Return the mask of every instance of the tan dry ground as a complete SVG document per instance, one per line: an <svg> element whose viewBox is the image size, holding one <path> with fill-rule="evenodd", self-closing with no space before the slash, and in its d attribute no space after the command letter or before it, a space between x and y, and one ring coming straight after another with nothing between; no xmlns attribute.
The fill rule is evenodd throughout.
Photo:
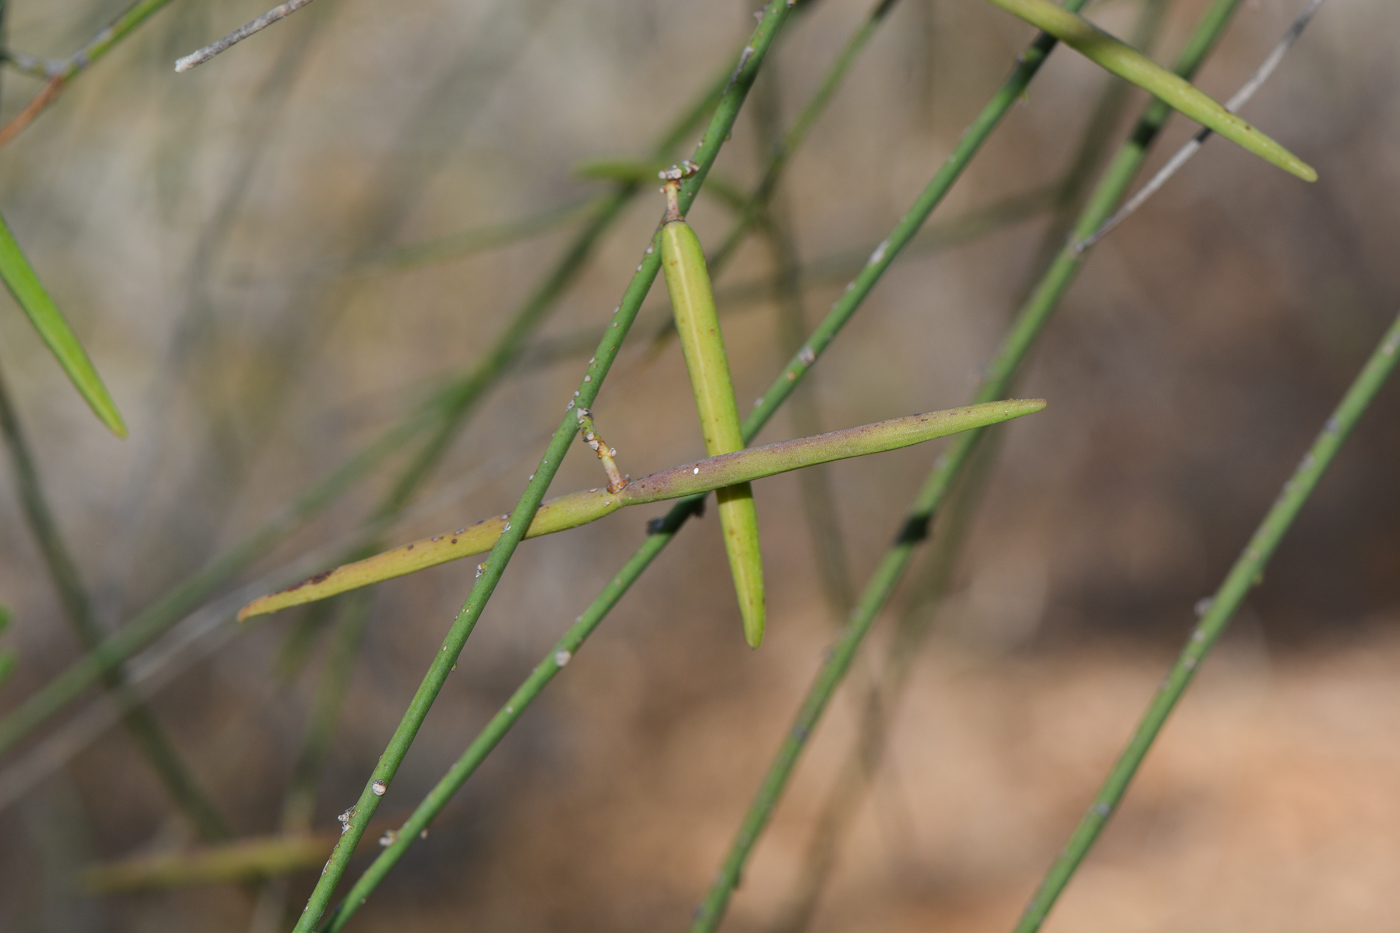
<svg viewBox="0 0 1400 933"><path fill-rule="evenodd" d="M1269 930L1391 930L1400 904L1400 670L1400 639L1386 637L1350 648L1320 649L1273 660L1244 639L1228 641L1206 668L1047 928L1057 931ZM1165 669L1167 658L1092 651L1022 659L976 657L945 640L916 671L893 737L894 754L860 816L812 928L819 931L979 931L1008 929L1056 847L1063 842ZM730 737L756 721L779 721L806 680L795 666L787 682L745 687L726 701L701 705L660 740L646 728L647 710L618 689L610 710L588 702L579 760L564 779L525 778L535 789L497 819L489 854L461 877L449 911L434 909L424 885L393 891L365 913L363 929L401 928L389 920L410 903L427 910L416 929L679 929L715 867L775 742L771 727L738 748ZM815 821L851 733L850 703L843 699L819 736L733 904L728 930L767 930L783 915ZM607 666L625 670L626 659L614 651ZM441 833L466 830L448 818Z"/></svg>

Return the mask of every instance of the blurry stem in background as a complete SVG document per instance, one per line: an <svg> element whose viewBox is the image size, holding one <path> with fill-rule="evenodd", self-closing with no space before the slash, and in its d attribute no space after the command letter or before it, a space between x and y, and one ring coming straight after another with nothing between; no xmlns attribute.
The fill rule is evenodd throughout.
<svg viewBox="0 0 1400 933"><path fill-rule="evenodd" d="M364 590L313 608L312 613L337 613L338 622L316 691L303 740L283 802L279 829L283 836L294 838L310 831L314 815L318 784L330 751L351 677L370 621L374 593ZM285 927L289 893L288 880L282 876L270 879L260 888L248 933L275 933ZM318 863L328 853L330 846L319 849Z"/></svg>
<svg viewBox="0 0 1400 933"><path fill-rule="evenodd" d="M772 195L792 155L796 151L843 81L847 73L898 0L877 0L866 19L848 41L824 76L817 89L782 139L774 141L766 171L751 197L744 213L708 261L713 275L717 275L730 258L763 210Z"/></svg>
<svg viewBox="0 0 1400 933"><path fill-rule="evenodd" d="M1013 71L972 124L886 240L882 242L821 323L757 403L744 422L744 440L751 442L861 305L900 252L907 246L1003 117L1020 98L1056 43L1042 34L1020 55ZM663 517L648 526L648 538L576 620L414 813L431 819L474 772L525 711L702 504L703 496L680 501ZM338 930L412 844L412 834L401 833L349 890L340 909L322 929ZM719 902L709 901L697 913L696 925L708 929L715 925L738 873L720 879L724 887L717 887ZM658 264L649 253L643 264L649 277L654 277ZM630 300L620 306L629 324L637 309ZM580 404L591 405L593 395L585 384ZM1069 0L1069 8L1078 9L1086 0ZM371 801L368 789L360 802Z"/></svg>
<svg viewBox="0 0 1400 933"><path fill-rule="evenodd" d="M0 430L9 454L23 511L68 618L84 646L91 650L102 642L104 634L95 616L87 590L45 498L39 474L3 380L0 375ZM228 839L231 834L210 799L205 795L152 712L128 682L122 666L114 665L105 672L106 686L127 706L123 720L133 739L165 785L171 797L191 821L199 835L206 840Z"/></svg>
<svg viewBox="0 0 1400 933"><path fill-rule="evenodd" d="M1053 208L1060 185L1052 184L972 209L943 223L931 223L906 248L907 254L932 254L967 244L1038 216ZM818 258L797 269L798 286L804 290L847 282L864 267L873 247L868 245ZM557 361L590 353L599 339L600 328L584 327L553 337L543 339L526 349L517 364L518 370L553 364ZM717 309L722 318L776 298L772 274L763 274L743 282L714 289ZM639 315L636 326L643 329L668 327L672 316L669 308L651 307Z"/></svg>
<svg viewBox="0 0 1400 933"><path fill-rule="evenodd" d="M1119 803L1164 723L1195 676L1197 668L1217 642L1249 592L1262 581L1267 563L1350 433L1394 369L1400 354L1400 315L1386 333L1309 449L1213 597L1199 624L1195 628L1089 808L1030 901L1015 929L1016 933L1033 933L1038 929Z"/></svg>
<svg viewBox="0 0 1400 933"><path fill-rule="evenodd" d="M852 687L862 693L857 732L814 827L789 904L773 927L774 933L802 933L809 925L854 818L882 763L886 744L914 659L931 625L933 609L942 598L951 578L967 532L994 465L1001 432L989 432L973 448L967 463L950 487L933 527L927 569L917 577L919 589L910 599L897 624L878 678L868 688ZM1055 213L1035 255L1034 274L1042 274L1073 230L1085 189L1101 162L1129 100L1129 86L1110 78L1087 125L1082 140L1056 195ZM1131 36L1135 47L1150 50L1164 20L1168 0L1149 0Z"/></svg>
<svg viewBox="0 0 1400 933"><path fill-rule="evenodd" d="M288 0L212 43L176 61L174 69L177 73L183 73L206 62L236 44L273 24L312 2L312 0Z"/></svg>
<svg viewBox="0 0 1400 933"><path fill-rule="evenodd" d="M530 216L482 226L389 250L369 261L382 268L397 270L408 269L436 262L464 257L477 252L499 248L555 229L597 212L612 195L600 195L575 200L548 208Z"/></svg>
<svg viewBox="0 0 1400 933"><path fill-rule="evenodd" d="M1083 207L1082 203L1092 181L1101 170L1104 160L1117 136L1118 127L1131 97L1132 85L1106 75L1106 85L1088 122L1077 153L1058 192L1054 217L1041 240L1029 269L1030 278L1017 301L1017 307L1027 301L1035 283L1058 254L1074 227L1075 220ZM1143 11L1134 27L1130 40L1134 47L1151 53L1168 9L1170 0L1146 0Z"/></svg>
<svg viewBox="0 0 1400 933"><path fill-rule="evenodd" d="M748 857L777 805L809 736L819 722L835 689L840 685L864 637L889 598L918 545L927 535L931 520L985 432L976 429L960 435L940 454L911 508L895 544L879 563L848 625L821 666L787 737L781 744L707 896L698 909L691 933L711 933L717 926ZM1020 313L991 364L974 400L991 400L1005 392L1084 260L1068 243ZM1075 229L1076 237L1094 231L1120 201L1147 150L1171 114L1171 108L1156 99L1150 103L1100 183ZM1216 0L1198 23L1177 61L1176 72L1184 78L1194 73L1222 31L1240 0Z"/></svg>
<svg viewBox="0 0 1400 933"><path fill-rule="evenodd" d="M346 826L296 926L297 933L307 933L318 925L366 827L496 587L510 559L523 538L579 428L574 407L590 408L660 267L659 230L654 235L613 316L613 320L541 460L484 565L442 645L356 803L348 812ZM772 0L760 14L759 23L742 53L692 159L699 169L680 186L679 210L688 210L727 138L768 50L791 11L788 0ZM363 895L345 900L329 922L342 924L364 900Z"/></svg>
<svg viewBox="0 0 1400 933"><path fill-rule="evenodd" d="M171 0L139 0L96 34L81 48L63 59L48 61L13 51L5 51L5 58L20 71L47 79L47 83L25 108L0 129L0 148L5 145L21 132L45 109L54 101L68 83L97 61L153 14L168 4Z"/></svg>
<svg viewBox="0 0 1400 933"><path fill-rule="evenodd" d="M917 577L918 592L910 599L900 620L877 680L865 691L857 714L858 732L814 825L791 898L770 930L774 933L803 933L812 920L844 842L868 790L872 788L881 766L889 732L917 645L931 621L931 609L945 592L955 565L958 548L989 476L1001 432L992 432L977 447L971 463L942 506L930 537L928 569Z"/></svg>
<svg viewBox="0 0 1400 933"><path fill-rule="evenodd" d="M199 349L219 345L216 329L219 309L211 291L246 199L270 150L296 85L328 13L336 7L330 4L299 19L285 34L281 48L251 97L233 141L220 153L230 168L207 221L200 224L190 256L181 274L179 308L142 407L149 413L170 413L175 400L187 395L192 371L212 369L211 360L198 358ZM146 426L117 509L117 522L132 542L142 542L148 524L158 520L149 500L155 486L149 479L158 472L167 442L174 432L181 443L192 443L188 430L176 432L177 417L151 417ZM119 618L125 608L126 594L148 554L140 545L115 550L103 571L112 595L110 613ZM216 412L207 431L218 436L227 435L228 416ZM178 110L164 107L168 123L178 122ZM163 540L172 537L171 523L160 523ZM177 523L194 510L182 509L172 519ZM219 468L227 471L237 458L229 457ZM186 85L171 88L172 94L193 90ZM221 347L213 352L227 361L230 354ZM200 476L215 476L212 470L200 469ZM177 494L179 501L195 497ZM208 507L210 497L198 497Z"/></svg>
<svg viewBox="0 0 1400 933"><path fill-rule="evenodd" d="M26 700L20 707L0 720L0 755L60 710L99 679L108 666L121 662L165 632L254 562L427 431L459 416L464 399L469 400L493 355L456 378L325 477L301 493L290 505L183 581ZM717 85L712 93L708 88L669 130L657 149L674 147L712 107L722 85ZM586 239L594 243L602 230L590 225L546 281L558 283L570 264L582 262L578 252ZM422 455L410 472L422 474L426 465ZM411 477L406 473L395 488L403 489ZM535 305L528 303L517 313L526 314ZM515 332L508 328L507 339Z"/></svg>
<svg viewBox="0 0 1400 933"><path fill-rule="evenodd" d="M252 353L230 354L221 341L209 341L207 363L214 371L242 377L236 405L217 398L206 399L207 442L183 442L197 449L197 458L178 487L165 493L172 506L155 536L144 536L154 554L143 550L136 559L178 577L199 564L210 537L205 529L224 517L251 470L256 456L290 407L284 401L296 374L303 373L351 300L355 283L343 276L301 287L308 301L289 296L284 313L269 316L271 330ZM412 141L411 145L388 147L374 163L362 195L346 211L333 239L349 234L344 250L351 261L394 237L430 179L531 40L540 24L558 7L560 0L491 0L465 45L408 108L395 108L396 126L382 128L385 137ZM331 3L304 13L284 33L302 30L314 19L339 9ZM214 379L204 374L199 384L214 385ZM155 510L141 510L140 516L155 515Z"/></svg>
<svg viewBox="0 0 1400 933"><path fill-rule="evenodd" d="M825 74L820 84L780 142L772 147L765 173L749 199L742 215L728 233L720 248L706 258L711 277L716 279L758 219L763 214L792 155L806 138L808 132L829 103L848 72L897 0L878 0L865 20L847 42ZM653 339L653 353L660 343L676 333L674 320L670 317Z"/></svg>
<svg viewBox="0 0 1400 933"><path fill-rule="evenodd" d="M839 625L853 605L854 593L850 567L831 486L829 469L820 465L801 471L798 477L819 579L834 623ZM770 187L760 224L773 261L772 286L776 297L780 352L785 356L797 351L806 335L798 249L790 219L791 212L783 191ZM780 131L781 70L772 65L756 88L752 105L757 133L757 148L770 166L785 157L785 142ZM814 385L805 381L789 401L794 436L811 436L823 431L821 412ZM850 63L848 55L840 56L833 71L844 74ZM830 82L825 80L817 97L830 99ZM869 20L855 35L868 35L872 25ZM751 202L746 211L745 219L754 211Z"/></svg>

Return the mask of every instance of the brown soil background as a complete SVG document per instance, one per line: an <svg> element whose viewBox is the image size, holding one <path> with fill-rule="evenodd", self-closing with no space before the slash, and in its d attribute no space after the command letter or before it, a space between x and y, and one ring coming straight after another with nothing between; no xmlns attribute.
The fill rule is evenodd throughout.
<svg viewBox="0 0 1400 933"><path fill-rule="evenodd" d="M642 0L323 1L190 74L175 76L172 61L262 11L263 2L178 0L83 77L0 157L0 208L96 359L132 426L126 443L103 436L7 298L0 309L0 358L61 523L106 624L115 627L261 521L485 348L569 238L567 232L401 273L366 260L396 246L529 215L598 189L571 174L580 159L640 155L751 28L752 4ZM1017 394L1049 398L1048 411L1011 426L946 601L919 606L919 561L858 661L858 680L878 671L896 617L914 610L933 623L890 733L890 747L817 908L813 931L1006 930L1079 816L1194 620L1192 606L1212 591L1400 303L1398 6L1386 0L1332 0L1245 116L1318 167L1322 180L1307 187L1218 140L1095 253L1033 356ZM744 649L714 517L682 533L364 908L352 930L651 931L685 926L832 636L797 480L787 475L759 485L771 620L762 651ZM1390 385L1360 426L1154 750L1127 801L1049 922L1053 931L1391 930L1400 904L1400 430L1400 391ZM792 164L784 190L803 262L873 250L1001 79L1031 31L981 0L901 0ZM251 899L236 885L93 899L72 892L73 875L95 861L181 848L192 837L124 733L111 729L0 813L0 930L247 930ZM823 423L832 428L963 403L1030 278L1049 221L1039 217L954 250L907 252L812 374ZM409 811L640 540L647 514L628 513L522 547L379 812ZM322 654L290 685L272 674L291 613L211 645L152 696L154 708L240 835L272 832L305 722ZM448 566L383 586L321 790L316 822L324 830L356 796L471 581L470 567ZM502 510L518 496L588 352L511 377L489 398L392 539L402 542ZM1059 178L1107 81L1091 64L1060 50L934 218L945 219ZM857 694L838 695L733 900L726 930L777 931L854 729ZM694 458L701 448L678 350L649 357L639 328L594 409L633 476ZM4 471L0 471L0 596L17 620L0 641L21 663L0 697L5 712L78 656ZM938 449L932 445L833 467L830 474L856 584L866 580ZM636 202L541 331L561 339L606 321L661 210L660 195ZM823 0L786 35L764 73L788 122L867 9L867 0ZM1302 0L1246 0L1198 84L1224 99L1282 35ZM116 0L10 4L12 47L52 55L75 48L124 6ZM737 307L724 323L741 401L761 392L788 354L770 302ZM386 472L289 541L248 578L348 538L388 482ZM716 171L750 186L760 161L752 115L743 115ZM1172 0L1154 54L1169 61L1206 2ZM771 258L754 240L717 286L763 281ZM1119 35L1131 32L1139 0L1108 0L1093 15ZM703 199L691 218L704 243L717 244L730 219ZM556 492L597 483L581 448L560 471ZM6 73L0 120L18 111L38 83ZM835 279L806 291L809 327L843 287ZM1176 120L1151 162L1154 168L1194 129ZM791 420L779 415L761 439L791 437ZM309 872L293 878L292 904L311 888Z"/></svg>

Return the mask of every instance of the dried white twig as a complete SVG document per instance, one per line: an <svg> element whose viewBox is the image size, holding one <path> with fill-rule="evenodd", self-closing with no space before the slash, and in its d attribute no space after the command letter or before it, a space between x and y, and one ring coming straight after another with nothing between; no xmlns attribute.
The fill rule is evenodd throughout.
<svg viewBox="0 0 1400 933"><path fill-rule="evenodd" d="M1188 161L1197 154L1212 133L1211 129L1203 127L1192 139L1182 146L1152 179L1092 234L1074 245L1075 254L1080 254L1092 247L1133 213L1154 194ZM1237 113L1269 78L1287 53L1296 42L1324 0L1310 0L1268 56L1245 84L1227 101L1226 108L1230 113Z"/></svg>
<svg viewBox="0 0 1400 933"><path fill-rule="evenodd" d="M185 72L207 61L246 38L262 30L312 2L312 0L288 0L213 43L177 60L175 67L175 72Z"/></svg>

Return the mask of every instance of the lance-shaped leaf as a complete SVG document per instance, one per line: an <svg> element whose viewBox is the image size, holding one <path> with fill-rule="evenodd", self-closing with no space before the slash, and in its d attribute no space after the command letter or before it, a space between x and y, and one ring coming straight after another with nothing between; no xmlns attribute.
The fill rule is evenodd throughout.
<svg viewBox="0 0 1400 933"><path fill-rule="evenodd" d="M959 432L998 423L1042 410L1047 403L1041 399L1013 399L909 416L744 450L685 464L632 481L615 493L602 488L576 492L542 504L525 535L532 538L589 523L627 506L685 497L817 464L901 448ZM490 550L507 525L508 517L502 514L451 533L436 535L317 575L297 585L252 601L239 612L239 620L314 601Z"/></svg>
<svg viewBox="0 0 1400 933"><path fill-rule="evenodd" d="M22 252L4 219L0 215L0 276L75 386L100 420L117 436L126 437L127 430L120 413L85 351L43 286L35 271Z"/></svg>
<svg viewBox="0 0 1400 933"><path fill-rule="evenodd" d="M1176 110L1278 167L1306 181L1315 181L1318 175L1313 168L1185 80L1160 66L1144 55L1077 14L1046 0L988 0L996 5L1062 41L1105 69L1146 90Z"/></svg>

